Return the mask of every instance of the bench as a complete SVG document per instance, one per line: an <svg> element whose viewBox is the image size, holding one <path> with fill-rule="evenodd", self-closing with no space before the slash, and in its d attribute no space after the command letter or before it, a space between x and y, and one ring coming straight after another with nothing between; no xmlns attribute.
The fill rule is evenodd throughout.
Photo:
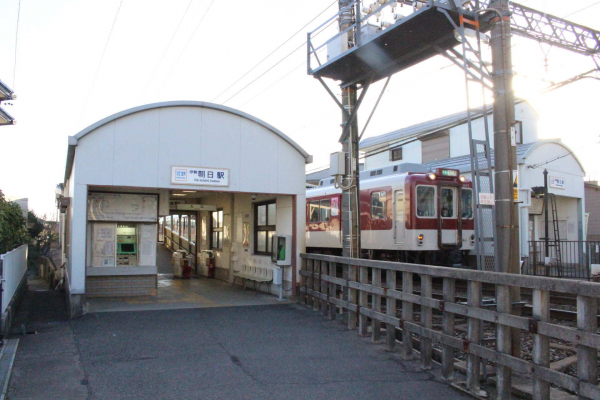
<svg viewBox="0 0 600 400"><path fill-rule="evenodd" d="M242 265L240 271L234 271L234 278L232 284L234 284L236 278L241 278L243 281L243 287L245 291L246 285L246 281L252 281L257 294L260 289L260 286L264 283L268 284L270 294L270 286L273 279L273 269L262 267ZM260 284L258 285L258 291L256 287L256 283Z"/></svg>

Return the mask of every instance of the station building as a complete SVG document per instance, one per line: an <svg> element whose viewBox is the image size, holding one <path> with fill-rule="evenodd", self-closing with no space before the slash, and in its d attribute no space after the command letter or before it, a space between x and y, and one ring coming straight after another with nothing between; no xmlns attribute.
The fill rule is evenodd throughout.
<svg viewBox="0 0 600 400"><path fill-rule="evenodd" d="M223 106L204 102L177 101L145 105L120 112L99 121L69 138L65 175L58 201L61 212L61 232L65 270L65 284L72 316L83 314L87 298L95 297L155 295L157 290L158 258L177 250L185 250L195 273L201 275L213 274L216 279L233 282L235 272L245 265L272 268L272 238L279 235L286 238L291 251L290 267L283 270L283 286L293 291L298 277L299 255L304 249L305 205L305 165L313 160L300 146L276 128L248 114ZM278 289L271 284L271 292L276 293Z"/></svg>

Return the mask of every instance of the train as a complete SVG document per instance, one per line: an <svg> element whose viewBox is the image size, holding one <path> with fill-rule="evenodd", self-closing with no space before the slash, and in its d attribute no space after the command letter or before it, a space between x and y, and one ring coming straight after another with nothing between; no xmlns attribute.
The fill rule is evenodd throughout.
<svg viewBox="0 0 600 400"><path fill-rule="evenodd" d="M461 175L459 169L437 168L433 170L422 164L406 163L360 172L360 217L361 257L382 260L408 262L447 266L467 266L473 258L469 256L475 246L473 196L472 182ZM334 177L320 180L318 187L306 191L306 242L307 252L333 255L342 255L342 189L336 188Z"/></svg>

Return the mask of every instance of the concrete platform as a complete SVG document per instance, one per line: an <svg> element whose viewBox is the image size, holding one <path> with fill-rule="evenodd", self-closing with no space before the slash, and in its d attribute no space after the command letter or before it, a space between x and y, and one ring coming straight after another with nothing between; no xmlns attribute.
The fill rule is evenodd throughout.
<svg viewBox="0 0 600 400"><path fill-rule="evenodd" d="M279 304L276 296L258 293L251 289L251 283L248 283L249 289L243 290L241 286L231 284L218 280L199 277L187 280L176 278L169 274L159 274L157 296L122 297L110 298L88 298L88 313L119 311L139 311L220 307L268 305Z"/></svg>

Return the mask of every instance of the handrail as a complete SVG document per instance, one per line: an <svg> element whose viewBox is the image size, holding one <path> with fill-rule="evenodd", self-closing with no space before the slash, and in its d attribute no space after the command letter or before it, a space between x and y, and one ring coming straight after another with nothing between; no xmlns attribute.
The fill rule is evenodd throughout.
<svg viewBox="0 0 600 400"><path fill-rule="evenodd" d="M509 384L497 386L498 398L510 398L512 371L531 376L533 398L549 399L551 384L578 394L582 398L600 398L600 390L596 368L600 347L597 308L600 297L600 283L564 281L560 279L423 265L370 260L315 254L301 254L301 300L317 311L322 311L331 319L343 318L349 329L358 329L359 335L366 336L370 323L372 340L379 343L382 327L385 323L386 344L389 351L394 351L401 337L401 357L414 360L415 334L419 340L421 368L429 369L435 356L441 361L443 377L448 381L454 378L455 363L454 354L457 350L465 354L467 362L467 390L480 395L480 369L484 360L495 364L498 378ZM577 294L577 328L562 325L550 319L550 291ZM569 375L550 364L550 338L572 343L577 359L577 376ZM511 307L505 308L511 287L532 289L532 319L511 311ZM505 342L515 330L524 331L533 337L531 361L522 358L519 353L511 353ZM496 284L497 310L482 307L482 283ZM467 280L467 303L457 300L456 280ZM496 329L496 349L482 344L482 336L490 329ZM456 318L466 318L467 328L466 338L458 334L455 322ZM443 294L433 294L433 278L443 278ZM433 313L442 316L441 329L433 325ZM414 292L415 275L419 276L420 291ZM441 350L433 351L433 342L441 343ZM419 307L419 320L415 318L414 305ZM402 306L397 312L398 300ZM488 324L484 332L483 323Z"/></svg>

